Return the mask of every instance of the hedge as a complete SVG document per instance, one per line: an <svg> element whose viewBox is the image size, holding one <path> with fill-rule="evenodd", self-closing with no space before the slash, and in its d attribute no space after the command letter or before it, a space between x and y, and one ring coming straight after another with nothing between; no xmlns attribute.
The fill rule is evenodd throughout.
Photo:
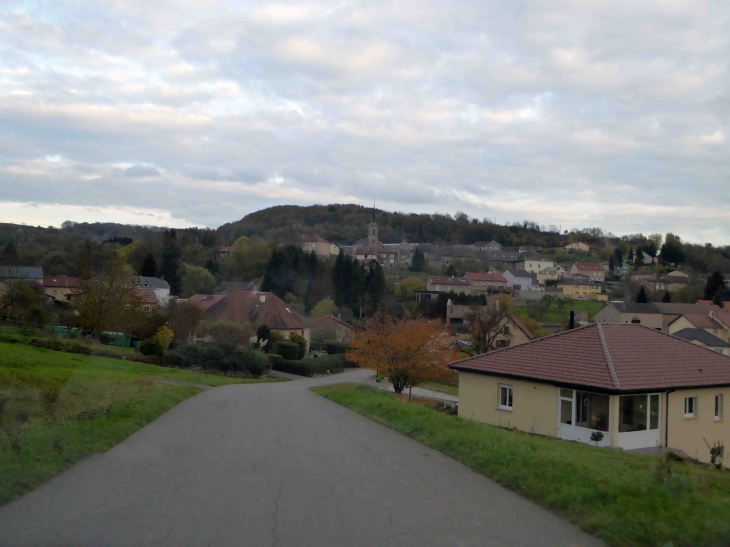
<svg viewBox="0 0 730 547"><path fill-rule="evenodd" d="M286 360L298 360L300 352L300 345L294 342L284 341L278 341L274 346L274 352L282 356Z"/></svg>
<svg viewBox="0 0 730 547"><path fill-rule="evenodd" d="M164 355L163 365L184 368L189 368L197 366L207 369L215 369L224 372L247 372L254 376L259 376L271 369L270 361L263 352L254 350L245 349L229 344L197 344L193 345L182 345L175 349L169 351Z"/></svg>
<svg viewBox="0 0 730 547"><path fill-rule="evenodd" d="M346 361L344 355L338 354L325 357L315 358L310 358L299 360L288 360L284 359L278 362L273 363L273 369L282 372L303 376L311 377L319 374L338 373L344 371Z"/></svg>

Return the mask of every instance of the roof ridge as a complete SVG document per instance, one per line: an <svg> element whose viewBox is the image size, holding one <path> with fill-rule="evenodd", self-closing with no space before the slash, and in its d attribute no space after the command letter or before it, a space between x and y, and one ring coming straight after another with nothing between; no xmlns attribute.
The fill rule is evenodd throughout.
<svg viewBox="0 0 730 547"><path fill-rule="evenodd" d="M615 389L620 389L620 385L618 379L615 369L613 365L609 349L608 349L605 337L603 331L601 323L596 323L600 341L602 346L603 351L606 361Z"/></svg>

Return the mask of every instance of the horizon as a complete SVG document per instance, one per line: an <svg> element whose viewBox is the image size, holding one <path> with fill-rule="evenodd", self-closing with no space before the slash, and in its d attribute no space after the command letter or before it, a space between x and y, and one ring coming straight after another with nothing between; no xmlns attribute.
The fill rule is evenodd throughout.
<svg viewBox="0 0 730 547"><path fill-rule="evenodd" d="M598 226L611 233L679 233L686 241L730 245L730 224L726 221L730 195L730 101L730 3L714 0L585 4L577 1L447 5L429 0L418 0L399 6L358 1L335 5L314 2L240 3L223 0L183 4L176 0L132 0L88 6L67 1L52 3L12 0L0 10L0 146L0 218L47 226L68 219L174 226L217 226L263 208L287 203L304 206L321 201L379 205L385 209L454 215L457 211L506 224L527 220L570 228Z"/></svg>

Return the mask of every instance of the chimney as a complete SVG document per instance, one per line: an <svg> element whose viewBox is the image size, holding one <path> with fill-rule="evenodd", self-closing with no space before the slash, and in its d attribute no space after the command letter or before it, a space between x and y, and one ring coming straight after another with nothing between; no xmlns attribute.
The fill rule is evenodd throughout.
<svg viewBox="0 0 730 547"><path fill-rule="evenodd" d="M570 311L569 328L571 330L575 328L575 314L574 310L571 309Z"/></svg>
<svg viewBox="0 0 730 547"><path fill-rule="evenodd" d="M261 303L264 303L266 298L265 295L266 294L261 293L263 294L260 294L259 298Z"/></svg>

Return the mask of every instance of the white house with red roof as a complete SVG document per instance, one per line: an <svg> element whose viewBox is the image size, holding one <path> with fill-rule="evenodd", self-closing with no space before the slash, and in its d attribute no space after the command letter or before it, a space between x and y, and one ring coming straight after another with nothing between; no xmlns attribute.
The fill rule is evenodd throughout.
<svg viewBox="0 0 730 547"><path fill-rule="evenodd" d="M725 402L730 399L730 357L684 340L638 324L594 324L451 363L450 368L459 371L459 416L498 426L509 427L568 440L630 450L663 447L680 451L705 463L711 456L704 442L730 442L730 416L725 417Z"/></svg>

